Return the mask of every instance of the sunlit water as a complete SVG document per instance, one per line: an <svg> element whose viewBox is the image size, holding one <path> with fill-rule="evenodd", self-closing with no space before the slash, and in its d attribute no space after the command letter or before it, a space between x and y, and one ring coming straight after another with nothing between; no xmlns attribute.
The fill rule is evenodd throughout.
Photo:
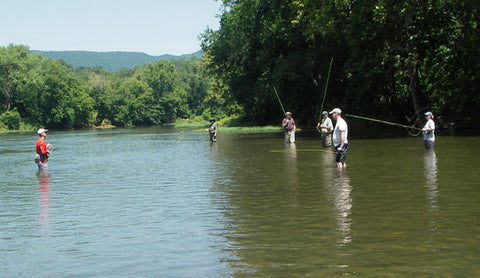
<svg viewBox="0 0 480 278"><path fill-rule="evenodd" d="M47 175L39 174L33 161L35 134L0 135L0 277L219 277L242 276L273 277L332 277L347 276L372 277L473 277L480 275L480 137L439 137L434 151L424 151L422 138L352 139L347 159L348 167L342 171L335 169L333 153L320 147L319 138L297 138L297 145L284 147L282 134L219 134L218 143L210 144L207 134L152 128L142 129L66 132L51 132L46 140L54 145Z"/></svg>

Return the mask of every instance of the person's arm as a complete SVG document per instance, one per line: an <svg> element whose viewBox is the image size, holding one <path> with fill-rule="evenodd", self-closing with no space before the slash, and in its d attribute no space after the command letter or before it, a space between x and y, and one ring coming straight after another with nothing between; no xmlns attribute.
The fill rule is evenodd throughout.
<svg viewBox="0 0 480 278"><path fill-rule="evenodd" d="M294 118L291 119L293 128L292 129L294 133L296 130L296 125L294 120L292 119Z"/></svg>
<svg viewBox="0 0 480 278"><path fill-rule="evenodd" d="M44 142L43 144L40 144L40 149L43 155L47 157L48 157L49 153L47 146ZM50 143L49 145L51 146Z"/></svg>
<svg viewBox="0 0 480 278"><path fill-rule="evenodd" d="M340 138L341 142L340 145L337 149L337 150L342 151L343 149L346 138L346 131L340 131Z"/></svg>
<svg viewBox="0 0 480 278"><path fill-rule="evenodd" d="M325 128L326 126L326 121L324 120L322 120L320 124L320 121L318 124L321 128Z"/></svg>
<svg viewBox="0 0 480 278"><path fill-rule="evenodd" d="M327 125L327 129L328 131L332 131L333 129L333 124L331 120L332 119L329 119Z"/></svg>

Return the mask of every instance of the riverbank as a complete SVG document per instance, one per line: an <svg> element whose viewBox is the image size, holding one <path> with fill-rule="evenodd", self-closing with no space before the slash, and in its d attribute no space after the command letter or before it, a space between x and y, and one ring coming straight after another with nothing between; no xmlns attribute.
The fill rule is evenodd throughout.
<svg viewBox="0 0 480 278"><path fill-rule="evenodd" d="M258 133L281 132L282 128L279 126L267 125L269 126L242 126L237 123L233 125L229 125L232 123L225 123L221 120L217 122L219 130L223 133ZM196 132L204 132L209 126L209 122L197 119L180 119L173 123L168 125L172 126L177 129L187 129L192 130Z"/></svg>

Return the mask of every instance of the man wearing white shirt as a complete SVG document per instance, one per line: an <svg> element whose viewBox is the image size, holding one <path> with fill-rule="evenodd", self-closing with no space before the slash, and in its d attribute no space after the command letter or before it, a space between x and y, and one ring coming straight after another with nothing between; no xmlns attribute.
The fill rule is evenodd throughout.
<svg viewBox="0 0 480 278"><path fill-rule="evenodd" d="M333 143L336 153L336 162L338 168L343 168L347 166L345 161L348 145L348 126L344 119L342 118L341 114L342 112L340 108L335 108L328 114L331 114L333 119L337 121L333 133Z"/></svg>
<svg viewBox="0 0 480 278"><path fill-rule="evenodd" d="M429 111L424 114L427 121L425 125L422 130L423 132L423 139L425 144L425 148L427 149L431 149L434 147L435 139L435 133L434 135L435 128L435 124L433 120L433 116L432 112Z"/></svg>

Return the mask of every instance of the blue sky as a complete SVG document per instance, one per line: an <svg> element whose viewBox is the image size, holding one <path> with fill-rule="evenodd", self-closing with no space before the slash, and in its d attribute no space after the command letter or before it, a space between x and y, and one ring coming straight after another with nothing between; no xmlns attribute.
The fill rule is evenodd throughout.
<svg viewBox="0 0 480 278"><path fill-rule="evenodd" d="M2 0L1 4L0 29L0 46L5 46L11 43L27 45L33 50L77 50L100 51L127 51L144 52L151 55L171 54L176 55L193 53L200 50L200 44L199 35L208 27L215 30L219 28L219 20L217 16L220 12L221 1L209 0Z"/></svg>

